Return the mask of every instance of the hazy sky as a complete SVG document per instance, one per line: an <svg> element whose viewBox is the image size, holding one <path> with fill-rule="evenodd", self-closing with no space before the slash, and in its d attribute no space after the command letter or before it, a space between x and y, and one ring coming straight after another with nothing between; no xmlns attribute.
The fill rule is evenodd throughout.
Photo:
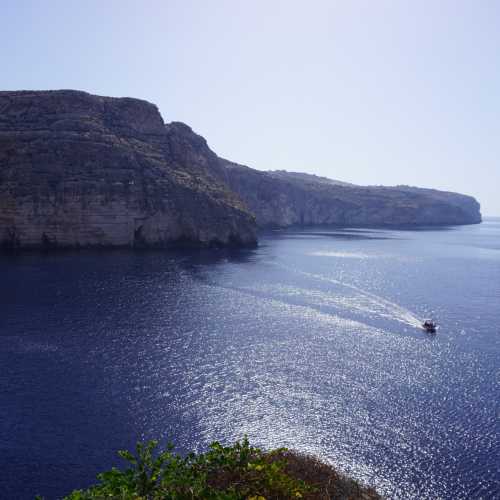
<svg viewBox="0 0 500 500"><path fill-rule="evenodd" d="M202 0L115 0L44 1L0 0L0 90L76 88L103 95L139 97L157 103L165 121L182 120L203 136L220 156L260 169L283 169L314 173L360 184L406 184L460 191L478 197L485 215L500 215L500 1L478 0L344 1Z"/></svg>

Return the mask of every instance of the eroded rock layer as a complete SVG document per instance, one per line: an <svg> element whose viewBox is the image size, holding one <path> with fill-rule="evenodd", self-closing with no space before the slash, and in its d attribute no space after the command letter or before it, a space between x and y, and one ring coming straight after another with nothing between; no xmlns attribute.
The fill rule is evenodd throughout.
<svg viewBox="0 0 500 500"><path fill-rule="evenodd" d="M480 205L473 197L460 194L405 186L388 187L380 186L359 186L312 175L282 171L260 171L218 158L208 147L206 141L183 124L171 124L171 131L184 146L178 150L183 152L176 160L186 166L197 158L204 157L207 168L241 198L250 211L255 214L259 227L285 227L293 225L314 225L318 224L348 226L413 226L470 224L481 222Z"/></svg>
<svg viewBox="0 0 500 500"><path fill-rule="evenodd" d="M256 241L255 219L229 189L201 167L184 168L174 160L176 146L155 105L137 99L100 97L77 91L26 91L22 92L0 92L0 243L3 247L168 246L181 243L205 246L214 245L253 245Z"/></svg>
<svg viewBox="0 0 500 500"><path fill-rule="evenodd" d="M286 227L292 225L313 225L318 224L348 226L428 226L473 224L481 222L480 205L473 197L454 193L403 186L392 187L344 185L326 181L313 175L307 182L293 173L283 172L260 172L238 165L227 163L229 172L229 187L239 194L250 210L256 215L258 224L263 227Z"/></svg>
<svg viewBox="0 0 500 500"><path fill-rule="evenodd" d="M217 245L255 245L257 227L279 227L320 224L370 226L471 224L481 221L480 206L474 198L454 193L407 187L358 186L311 175L281 171L259 171L219 158L208 146L204 138L194 133L187 125L177 122L165 124L154 104L135 99L102 97L69 90L0 92L0 246L9 248L106 246L161 247L183 244L204 246Z"/></svg>

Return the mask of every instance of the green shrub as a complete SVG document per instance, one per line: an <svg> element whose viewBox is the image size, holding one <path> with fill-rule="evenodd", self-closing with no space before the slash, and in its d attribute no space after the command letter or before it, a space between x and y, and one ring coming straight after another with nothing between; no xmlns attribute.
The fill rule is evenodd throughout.
<svg viewBox="0 0 500 500"><path fill-rule="evenodd" d="M86 491L78 490L71 493L65 500L91 500L102 499L139 500L170 500L198 499L221 500L260 500L302 498L314 491L314 487L285 473L284 449L266 452L251 446L246 438L232 446L225 447L215 441L206 453L183 456L173 452L173 446L168 446L166 450L157 452L157 441L152 441L146 444L137 444L135 455L127 451L120 451L119 455L128 462L129 467L122 471L115 468L98 476L99 483Z"/></svg>

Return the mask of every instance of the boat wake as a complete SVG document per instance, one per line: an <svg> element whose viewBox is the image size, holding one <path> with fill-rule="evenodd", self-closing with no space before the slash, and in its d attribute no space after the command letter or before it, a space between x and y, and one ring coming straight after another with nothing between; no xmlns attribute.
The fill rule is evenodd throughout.
<svg viewBox="0 0 500 500"><path fill-rule="evenodd" d="M363 309L369 313L373 313L391 320L397 321L413 328L421 328L422 322L415 314L408 309L396 303L354 285L350 284L318 274L303 271L287 266L280 266L287 270L314 280L330 283L353 292L363 299ZM361 309L358 303L357 309Z"/></svg>

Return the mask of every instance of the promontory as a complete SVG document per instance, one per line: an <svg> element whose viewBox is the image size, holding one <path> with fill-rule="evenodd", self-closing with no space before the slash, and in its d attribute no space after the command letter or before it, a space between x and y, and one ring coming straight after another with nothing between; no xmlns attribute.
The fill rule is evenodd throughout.
<svg viewBox="0 0 500 500"><path fill-rule="evenodd" d="M209 246L219 245L252 246L256 244L258 227L284 227L292 225L328 224L342 226L449 225L481 222L480 206L474 198L454 193L408 187L356 186L306 174L277 171L259 171L219 158L208 146L204 138L194 133L187 125L177 122L165 124L156 106L138 99L103 97L72 90L52 91L0 91L0 245L5 248L102 247L166 247L180 245Z"/></svg>

